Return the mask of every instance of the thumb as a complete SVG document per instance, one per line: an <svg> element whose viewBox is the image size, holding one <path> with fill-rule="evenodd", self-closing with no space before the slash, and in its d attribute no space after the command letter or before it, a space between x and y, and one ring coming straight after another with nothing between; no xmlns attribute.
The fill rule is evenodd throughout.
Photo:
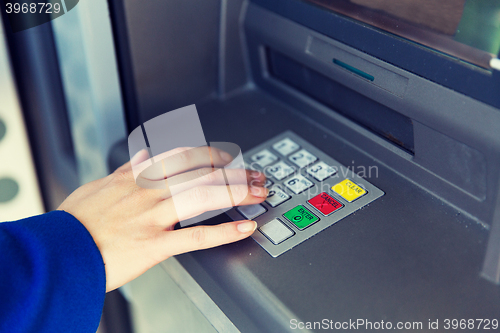
<svg viewBox="0 0 500 333"><path fill-rule="evenodd" d="M237 241L246 238L252 234L257 227L257 223L253 221L244 220L246 221L240 221L225 223L213 226L198 226L172 231L165 232L165 239L163 244L166 246L168 252L167 255L170 256L197 250L210 248Z"/></svg>

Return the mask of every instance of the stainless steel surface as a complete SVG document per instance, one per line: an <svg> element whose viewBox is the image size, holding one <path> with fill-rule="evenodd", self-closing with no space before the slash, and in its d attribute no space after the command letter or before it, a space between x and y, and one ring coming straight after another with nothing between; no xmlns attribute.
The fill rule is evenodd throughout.
<svg viewBox="0 0 500 333"><path fill-rule="evenodd" d="M276 257L305 241L319 232L339 221L384 195L382 191L331 157L327 155L291 131L287 131L267 141L248 151L244 155L246 162L256 169L263 171L268 177L267 167L263 168L250 158L256 154L264 150L270 151L265 155L274 154L281 160L289 162L291 157L295 155L285 156L272 149L273 145L286 138L290 139L300 145L304 149L317 158L313 163L321 160L338 171L323 181L317 181L307 174L306 170L309 165L302 163L297 164L304 166L292 175L285 178L282 182L276 178L271 178L275 183L292 198L274 208L267 202L262 204L268 211L254 218L259 228L275 218L279 218L288 228L295 231L295 235L276 245L263 234L256 231L252 236L254 240L272 256ZM321 220L300 231L295 225L282 216L298 205L305 205ZM306 201L325 191L345 206L328 216L323 216L321 213L306 205ZM329 189L344 179L350 179L365 189L367 193L354 201L349 202ZM287 183L294 179L306 179L312 184L310 188L305 184L300 190L296 187ZM238 220L242 218L237 208L226 213L234 220ZM292 191L286 191L287 187L292 187ZM301 192L298 196L295 192Z"/></svg>
<svg viewBox="0 0 500 333"><path fill-rule="evenodd" d="M206 318L216 331L222 333L238 333L240 332L229 319L212 300L206 293L175 258L171 258L159 264L167 272L172 279Z"/></svg>

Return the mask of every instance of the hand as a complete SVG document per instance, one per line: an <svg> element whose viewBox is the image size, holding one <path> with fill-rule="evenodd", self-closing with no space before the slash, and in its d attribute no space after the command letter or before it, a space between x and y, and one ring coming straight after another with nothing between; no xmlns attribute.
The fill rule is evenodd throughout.
<svg viewBox="0 0 500 333"><path fill-rule="evenodd" d="M92 236L100 251L105 264L106 278L106 291L111 291L134 279L155 265L172 256L191 251L213 247L243 239L254 233L257 224L253 221L243 221L231 222L213 226L199 226L176 230L172 230L176 223L204 212L228 207L226 182L221 173L213 173L210 163L217 167L226 165L232 158L226 153L216 149L204 148L210 150L211 160L207 163L200 159L200 149L178 149L170 153L176 163L169 163L170 167L166 174L168 184L179 184L174 192L167 188L163 190L142 188L136 185L131 165L138 165L149 157L146 151L139 152L133 159L108 176L82 186L72 193L58 208L71 214L83 224ZM262 187L266 179L261 172L242 170L230 170L226 172L227 178L242 179L237 175L245 175L239 184L229 186L233 197L243 194L239 205L247 205L261 203L267 196L268 190ZM195 180L185 185L185 180Z"/></svg>

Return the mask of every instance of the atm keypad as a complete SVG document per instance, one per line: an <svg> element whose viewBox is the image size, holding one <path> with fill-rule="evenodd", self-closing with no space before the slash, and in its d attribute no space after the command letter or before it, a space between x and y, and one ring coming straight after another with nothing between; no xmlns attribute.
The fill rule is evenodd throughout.
<svg viewBox="0 0 500 333"><path fill-rule="evenodd" d="M244 157L246 167L264 173L268 179L265 186L269 188L269 195L262 204L237 207L227 212L234 220L253 219L258 223L258 230L251 237L272 256L276 257L287 251L321 231L365 206L384 195L384 192L356 174L291 131L287 131L245 153Z"/></svg>

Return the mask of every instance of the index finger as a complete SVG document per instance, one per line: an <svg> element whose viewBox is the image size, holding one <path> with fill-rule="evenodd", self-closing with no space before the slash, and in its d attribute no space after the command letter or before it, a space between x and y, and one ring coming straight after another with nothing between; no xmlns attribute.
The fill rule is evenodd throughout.
<svg viewBox="0 0 500 333"><path fill-rule="evenodd" d="M198 148L185 149L175 154L170 154L167 156L161 154L152 158L156 163L146 170L145 169L140 176L148 180L163 180L187 171L207 167L213 168L226 166L234 159L229 153L214 147L203 146Z"/></svg>

